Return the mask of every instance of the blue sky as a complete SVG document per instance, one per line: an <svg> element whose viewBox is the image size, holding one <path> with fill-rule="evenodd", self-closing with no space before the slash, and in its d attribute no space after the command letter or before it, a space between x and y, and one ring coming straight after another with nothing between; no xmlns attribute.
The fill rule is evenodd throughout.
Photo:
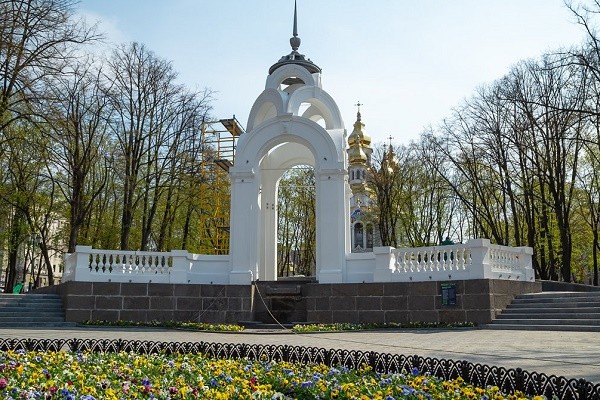
<svg viewBox="0 0 600 400"><path fill-rule="evenodd" d="M537 57L543 53L583 42L584 34L561 0L298 0L298 29L302 44L299 50L323 69L322 86L338 103L349 132L357 114L355 104L359 99L366 130L377 143L391 135L397 145L417 139L425 126L439 124L463 98L471 96L477 86L499 79L519 60ZM135 41L143 43L159 56L171 61L182 82L193 88L209 88L216 91L213 117L227 118L234 114L245 127L250 107L263 89L269 67L290 50L289 41L292 32L293 0L82 0L78 10L90 23L98 20L109 41L116 43Z"/></svg>

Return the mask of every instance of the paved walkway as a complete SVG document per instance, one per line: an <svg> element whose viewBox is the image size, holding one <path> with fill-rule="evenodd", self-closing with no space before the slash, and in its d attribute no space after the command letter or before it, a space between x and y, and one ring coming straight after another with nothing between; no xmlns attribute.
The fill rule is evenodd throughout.
<svg viewBox="0 0 600 400"><path fill-rule="evenodd" d="M561 332L471 329L433 330L375 331L307 334L293 334L288 331L250 330L239 333L219 333L147 328L112 328L83 327L63 329L0 329L0 338L73 338L114 339L189 342L200 341L220 343L236 343L313 346L327 348L358 349L364 351L424 356L467 361L510 368L520 367L525 370L574 378L583 378L595 383L600 383L600 334L592 332Z"/></svg>

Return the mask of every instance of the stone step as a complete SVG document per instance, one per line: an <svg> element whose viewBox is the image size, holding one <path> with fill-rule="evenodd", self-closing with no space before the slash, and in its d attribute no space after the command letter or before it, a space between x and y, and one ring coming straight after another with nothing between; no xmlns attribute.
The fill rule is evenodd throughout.
<svg viewBox="0 0 600 400"><path fill-rule="evenodd" d="M73 322L64 322L64 320L59 322L48 321L22 322L24 321L16 322L6 322L0 323L0 329L5 328L48 328L52 327L57 328L62 328L75 327L78 325Z"/></svg>
<svg viewBox="0 0 600 400"><path fill-rule="evenodd" d="M290 329L296 324L286 323L280 325L273 323L266 323L259 321L240 321L239 324L243 326L247 329Z"/></svg>
<svg viewBox="0 0 600 400"><path fill-rule="evenodd" d="M0 316L0 324L7 322L64 322L64 316L54 316L39 315L35 316L11 316L7 317L3 316Z"/></svg>
<svg viewBox="0 0 600 400"><path fill-rule="evenodd" d="M4 305L21 304L62 304L62 300L59 298L48 298L44 299L40 298L17 298L13 299L4 299L0 300L0 306Z"/></svg>
<svg viewBox="0 0 600 400"><path fill-rule="evenodd" d="M62 303L50 303L31 304L27 303L23 304L19 304L15 303L15 304L4 305L0 305L0 311L6 310L7 311L11 311L17 309L28 309L32 310L41 311L46 310L63 309Z"/></svg>
<svg viewBox="0 0 600 400"><path fill-rule="evenodd" d="M507 312L506 310L496 317L499 319L569 319L595 319L600 320L600 313L571 312L565 312L562 310L560 310L564 312L545 312L541 313L537 310L526 313L520 311L518 312Z"/></svg>
<svg viewBox="0 0 600 400"><path fill-rule="evenodd" d="M536 331L570 331L593 332L600 332L600 326L584 325L565 325L561 324L553 325L537 325L533 324L529 325L515 324L501 324L491 323L493 324L482 325L481 327L483 328L499 330L513 330Z"/></svg>
<svg viewBox="0 0 600 400"><path fill-rule="evenodd" d="M588 307L583 305L579 307L576 306L572 307L540 307L529 305L518 305L510 304L502 313L528 313L526 314L535 313L545 314L548 313L555 313L559 312L564 313L600 313L600 306L594 306Z"/></svg>
<svg viewBox="0 0 600 400"><path fill-rule="evenodd" d="M595 298L600 300L600 291L595 291L593 292L548 292L532 293L520 294L516 296L517 299L526 298L534 298L541 299L546 298L550 299L561 298Z"/></svg>
<svg viewBox="0 0 600 400"><path fill-rule="evenodd" d="M488 327L495 329L553 330L586 331L600 331L600 292L543 292L518 295L506 309L502 311Z"/></svg>
<svg viewBox="0 0 600 400"><path fill-rule="evenodd" d="M45 327L76 326L72 323L66 323L64 319L64 312L61 297L55 294L0 294L0 328L19 327Z"/></svg>
<svg viewBox="0 0 600 400"><path fill-rule="evenodd" d="M573 297L559 298L561 297L549 298L518 298L518 297L513 300L513 304L590 304L600 304L600 298L596 297L579 297L577 298Z"/></svg>
<svg viewBox="0 0 600 400"><path fill-rule="evenodd" d="M567 319L562 319L550 318L546 319L538 318L527 318L521 319L515 318L513 319L495 319L493 324L510 324L533 325L567 325L600 326L600 319L577 319L573 318Z"/></svg>
<svg viewBox="0 0 600 400"><path fill-rule="evenodd" d="M9 311L4 309L0 309L0 317L6 317L29 316L60 316L64 317L64 311L61 309L54 309L34 310L22 309L16 308Z"/></svg>
<svg viewBox="0 0 600 400"><path fill-rule="evenodd" d="M533 308L541 310L546 309L563 309L570 308L568 309L589 308L600 308L600 303L588 302L576 303L578 302L568 302L562 303L558 302L548 303L516 303L514 302L508 305L507 309L512 309Z"/></svg>

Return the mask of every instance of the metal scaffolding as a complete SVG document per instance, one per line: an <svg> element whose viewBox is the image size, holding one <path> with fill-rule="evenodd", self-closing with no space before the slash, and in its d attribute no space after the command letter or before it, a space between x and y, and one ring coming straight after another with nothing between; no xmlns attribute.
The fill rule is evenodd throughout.
<svg viewBox="0 0 600 400"><path fill-rule="evenodd" d="M210 122L203 124L201 135L203 153L201 169L201 182L199 190L200 202L200 254L228 254L229 248L230 184L228 173L229 168L233 166L236 146L239 137L245 130L233 115L233 118Z"/></svg>

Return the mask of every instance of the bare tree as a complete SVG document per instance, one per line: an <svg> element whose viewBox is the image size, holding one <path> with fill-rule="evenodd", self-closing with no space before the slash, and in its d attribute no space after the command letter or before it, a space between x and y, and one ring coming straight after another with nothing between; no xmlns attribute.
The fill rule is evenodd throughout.
<svg viewBox="0 0 600 400"><path fill-rule="evenodd" d="M74 252L78 241L79 233L96 200L104 190L109 172L109 156L106 142L110 110L101 79L101 69L95 68L92 62L83 61L76 64L71 72L48 81L48 99L44 104L51 142L48 148L49 157L52 164L48 169L69 206L68 252ZM90 178L95 175L101 178L96 180Z"/></svg>
<svg viewBox="0 0 600 400"><path fill-rule="evenodd" d="M86 43L98 38L93 28L86 27L84 23L73 19L75 1L69 0L0 0L0 133L16 120L31 115L31 104L44 95L44 79L61 73L64 66L75 54L75 45Z"/></svg>

